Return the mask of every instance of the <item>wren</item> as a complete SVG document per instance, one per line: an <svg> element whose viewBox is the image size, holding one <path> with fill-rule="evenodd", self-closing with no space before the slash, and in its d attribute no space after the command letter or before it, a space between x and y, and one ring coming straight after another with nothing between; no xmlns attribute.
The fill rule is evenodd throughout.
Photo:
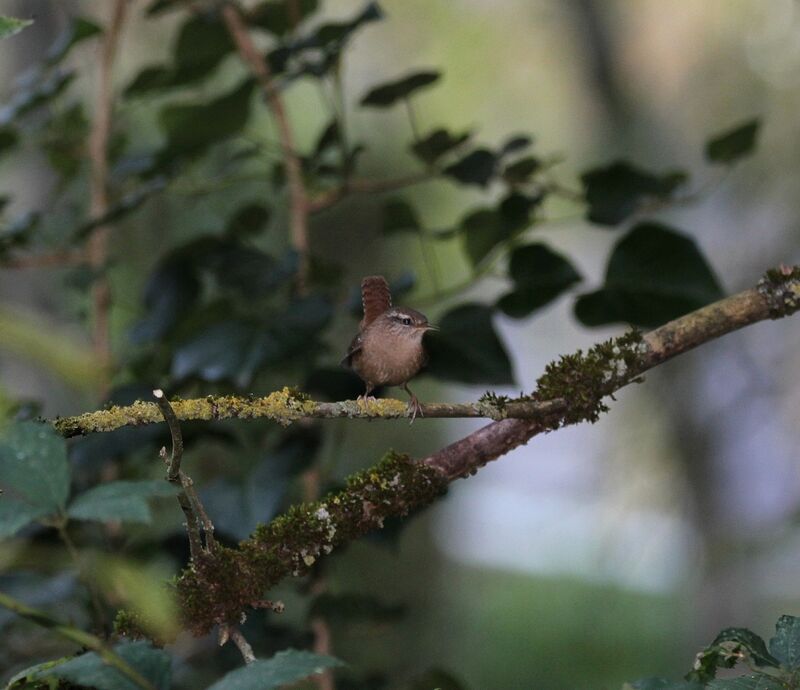
<svg viewBox="0 0 800 690"><path fill-rule="evenodd" d="M391 293L387 282L383 276L369 276L362 279L361 287L363 314L359 332L352 341L342 364L349 366L366 383L366 390L362 398L366 401L375 387L384 385L401 387L410 396L409 409L412 423L418 414L422 414L421 406L417 398L408 387L408 383L426 364L427 358L423 343L423 337L426 332L439 329L429 323L426 317L416 310L392 305Z"/></svg>

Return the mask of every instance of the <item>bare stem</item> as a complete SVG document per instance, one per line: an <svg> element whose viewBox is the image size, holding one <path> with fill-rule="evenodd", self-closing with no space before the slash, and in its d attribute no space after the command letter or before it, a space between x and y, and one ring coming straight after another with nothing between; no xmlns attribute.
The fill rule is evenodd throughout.
<svg viewBox="0 0 800 690"><path fill-rule="evenodd" d="M222 646L231 640L238 648L246 664L252 664L256 659L252 647L241 632L237 626L231 625L224 625L220 627L219 638L219 645Z"/></svg>
<svg viewBox="0 0 800 690"><path fill-rule="evenodd" d="M0 265L0 269L16 269L47 268L68 267L81 265L86 263L88 259L86 252L81 250L66 250L43 254L37 254L13 257L3 261Z"/></svg>
<svg viewBox="0 0 800 690"><path fill-rule="evenodd" d="M313 214L329 209L351 194L369 193L376 194L400 190L430 180L435 176L433 172L422 172L385 180L357 179L345 179L341 186L325 192L311 199L309 205L309 212Z"/></svg>

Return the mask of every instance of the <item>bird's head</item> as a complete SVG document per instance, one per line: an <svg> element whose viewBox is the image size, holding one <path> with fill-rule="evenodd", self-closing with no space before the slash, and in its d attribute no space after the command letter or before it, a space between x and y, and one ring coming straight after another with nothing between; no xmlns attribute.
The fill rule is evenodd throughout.
<svg viewBox="0 0 800 690"><path fill-rule="evenodd" d="M415 339L421 339L425 332L438 329L437 327L429 323L426 316L419 312L410 308L398 307L390 307L381 317L382 325L393 335L399 337Z"/></svg>

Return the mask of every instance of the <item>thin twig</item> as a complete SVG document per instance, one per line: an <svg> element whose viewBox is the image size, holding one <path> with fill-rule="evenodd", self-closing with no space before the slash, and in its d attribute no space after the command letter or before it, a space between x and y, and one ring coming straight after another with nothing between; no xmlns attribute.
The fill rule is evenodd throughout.
<svg viewBox="0 0 800 690"><path fill-rule="evenodd" d="M87 263L88 259L86 251L80 250L64 250L45 254L35 254L13 257L0 262L0 269L18 269L41 268L70 267L81 265Z"/></svg>
<svg viewBox="0 0 800 690"><path fill-rule="evenodd" d="M103 605L95 584L84 568L81 556L67 530L67 517L58 517L55 526L60 538L76 568L78 576L84 583L89 593L96 626L99 631L104 631L106 626L106 619Z"/></svg>
<svg viewBox="0 0 800 690"><path fill-rule="evenodd" d="M237 626L231 625L222 625L219 631L219 646L224 646L228 641L232 641L238 648L246 664L250 664L257 660L252 647L243 635Z"/></svg>
<svg viewBox="0 0 800 690"><path fill-rule="evenodd" d="M89 138L89 157L91 165L90 184L90 213L92 217L99 217L107 213L109 206L108 173L109 169L108 149L112 126L113 93L112 88L113 65L126 12L127 0L115 0L112 10L112 16L102 42L94 117ZM94 320L92 337L95 353L101 366L105 368L111 360L109 309L111 305L110 281L104 272L108 259L110 225L96 227L89 239L87 249L90 265L99 273L92 286L93 316Z"/></svg>
<svg viewBox="0 0 800 690"><path fill-rule="evenodd" d="M309 203L309 212L313 214L326 210L343 200L348 194L365 193L372 193L376 194L400 190L433 179L435 172L421 172L387 180L349 179L344 180L341 186L327 191L311 199Z"/></svg>
<svg viewBox="0 0 800 690"><path fill-rule="evenodd" d="M79 629L55 620L42 611L32 608L4 593L0 592L0 606L1 606L38 625L51 630L62 637L83 647L90 649L98 654L104 662L117 669L139 687L148 690L155 690L154 686L144 677L98 637ZM57 669L54 669L54 675L57 675Z"/></svg>
<svg viewBox="0 0 800 690"><path fill-rule="evenodd" d="M223 19L242 59L256 78L275 119L281 144L290 200L290 234L292 245L299 258L297 281L299 292L304 291L307 284L310 263L308 229L308 203L300 159L296 154L289 120L281 96L273 81L270 67L254 44L238 7L228 1L222 8Z"/></svg>

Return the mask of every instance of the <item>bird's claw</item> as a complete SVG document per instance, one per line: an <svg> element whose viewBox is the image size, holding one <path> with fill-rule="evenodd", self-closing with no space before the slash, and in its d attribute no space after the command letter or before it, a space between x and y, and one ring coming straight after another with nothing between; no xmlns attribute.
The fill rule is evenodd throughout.
<svg viewBox="0 0 800 690"><path fill-rule="evenodd" d="M407 407L407 412L411 417L409 425L413 424L414 421L418 415L422 417L424 415L421 404L415 395L412 395Z"/></svg>

